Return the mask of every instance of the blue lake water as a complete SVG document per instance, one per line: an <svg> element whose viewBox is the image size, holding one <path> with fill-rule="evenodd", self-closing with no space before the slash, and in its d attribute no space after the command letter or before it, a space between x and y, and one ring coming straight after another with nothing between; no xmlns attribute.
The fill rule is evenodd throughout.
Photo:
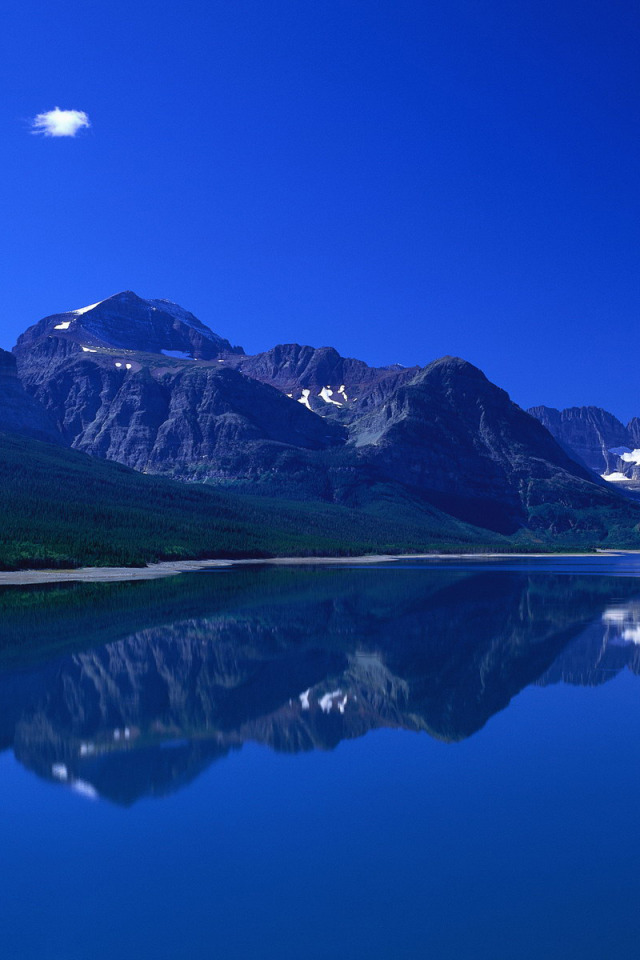
<svg viewBox="0 0 640 960"><path fill-rule="evenodd" d="M640 881L640 560L630 557L293 568L237 568L150 582L3 589L0 593L0 848L1 852L0 951L13 960L141 960L358 957L499 960L531 958L638 958L640 951L635 921Z"/></svg>

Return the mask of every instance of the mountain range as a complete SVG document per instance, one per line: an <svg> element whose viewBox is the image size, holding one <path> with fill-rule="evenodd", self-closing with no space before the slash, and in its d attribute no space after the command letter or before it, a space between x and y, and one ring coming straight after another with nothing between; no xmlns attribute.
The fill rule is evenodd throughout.
<svg viewBox="0 0 640 960"><path fill-rule="evenodd" d="M167 300L146 300L127 290L95 304L42 319L20 335L12 355L0 351L0 427L7 434L55 444L58 462L77 450L93 461L108 461L150 476L178 482L174 490L196 482L221 496L265 497L292 510L337 508L382 523L415 524L414 550L448 542L524 548L570 546L640 546L640 507L630 498L640 463L634 452L640 421L625 426L595 407L560 412L541 406L526 413L470 363L455 357L439 358L425 367L372 367L359 360L342 357L334 348L284 344L251 357L181 307ZM45 470L40 459L52 456L30 446L24 455L32 458L34 475ZM78 455L67 473L80 471ZM52 498L67 499L63 491L53 490ZM203 501L201 522L206 526L207 508ZM366 539L376 550L376 534ZM348 533L341 548L350 550ZM116 487L123 474L112 474ZM198 553L214 548L200 545Z"/></svg>

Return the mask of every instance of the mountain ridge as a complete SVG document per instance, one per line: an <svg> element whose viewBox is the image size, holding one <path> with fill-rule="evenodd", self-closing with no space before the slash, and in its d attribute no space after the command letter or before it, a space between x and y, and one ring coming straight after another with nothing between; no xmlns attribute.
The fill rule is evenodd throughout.
<svg viewBox="0 0 640 960"><path fill-rule="evenodd" d="M148 473L188 482L214 482L242 492L284 499L335 504L384 515L412 504L417 511L433 511L501 536L571 537L603 544L614 530L626 544L639 542L637 509L597 476L536 418L524 411L476 367L461 358L443 357L422 368L373 367L353 358L344 358L333 348L286 344L250 357L213 332L182 307L160 300L145 300L127 291L85 308L45 318L27 329L14 348L18 375L31 400L40 404L68 447Z"/></svg>
<svg viewBox="0 0 640 960"><path fill-rule="evenodd" d="M560 410L542 405L528 409L529 413L541 422L573 458L586 466L597 475L629 492L640 490L640 452L636 453L640 446L640 418L633 418L626 426L612 414L602 408L594 406L571 407Z"/></svg>

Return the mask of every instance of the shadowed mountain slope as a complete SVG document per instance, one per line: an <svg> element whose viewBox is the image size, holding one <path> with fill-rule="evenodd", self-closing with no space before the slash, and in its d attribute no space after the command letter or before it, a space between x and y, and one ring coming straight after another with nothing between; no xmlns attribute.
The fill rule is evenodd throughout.
<svg viewBox="0 0 640 960"><path fill-rule="evenodd" d="M457 358L444 358L429 365L379 407L364 415L353 428L353 444L376 465L383 475L420 490L433 503L449 513L508 534L532 523L532 512L543 503L569 507L575 510L595 508L612 503L608 489L596 483L589 471L575 462L540 424L510 400L508 394L491 383L475 366Z"/></svg>
<svg viewBox="0 0 640 960"><path fill-rule="evenodd" d="M0 430L55 443L63 443L63 439L56 427L55 419L35 400L27 392L18 378L15 358L9 353L0 349Z"/></svg>

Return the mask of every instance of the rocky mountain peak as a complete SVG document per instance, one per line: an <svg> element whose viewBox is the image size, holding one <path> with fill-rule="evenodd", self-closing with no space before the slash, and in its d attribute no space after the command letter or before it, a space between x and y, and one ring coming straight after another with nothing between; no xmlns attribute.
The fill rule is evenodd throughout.
<svg viewBox="0 0 640 960"><path fill-rule="evenodd" d="M481 370L470 362L456 356L446 355L429 363L417 376L432 380L440 379L444 381L450 379L457 382L466 379L480 385L493 386Z"/></svg>
<svg viewBox="0 0 640 960"><path fill-rule="evenodd" d="M635 448L640 448L640 418L634 416L627 425L627 430L629 437Z"/></svg>
<svg viewBox="0 0 640 960"><path fill-rule="evenodd" d="M191 359L214 359L223 354L244 354L242 348L232 346L230 342L216 334L186 309L168 300L145 300L132 291L126 290L87 306L46 317L31 327L19 338L15 351L19 354L48 339L71 342L86 349L111 348Z"/></svg>

